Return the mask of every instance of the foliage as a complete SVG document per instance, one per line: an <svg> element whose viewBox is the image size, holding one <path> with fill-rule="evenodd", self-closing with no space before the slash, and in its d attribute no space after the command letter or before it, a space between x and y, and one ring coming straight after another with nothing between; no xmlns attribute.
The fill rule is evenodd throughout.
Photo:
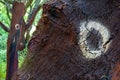
<svg viewBox="0 0 120 80"><path fill-rule="evenodd" d="M6 32L0 27L0 80L4 80L6 72L6 47L7 37L8 33ZM10 23L9 19L7 17L6 13L6 9L4 5L0 3L0 7L1 5L0 10L0 21L2 21L4 23L6 23L4 24L8 26Z"/></svg>
<svg viewBox="0 0 120 80"><path fill-rule="evenodd" d="M20 51L18 52L19 58L18 62L19 60L19 68L20 68L26 56L27 52L27 48L26 48L22 51Z"/></svg>

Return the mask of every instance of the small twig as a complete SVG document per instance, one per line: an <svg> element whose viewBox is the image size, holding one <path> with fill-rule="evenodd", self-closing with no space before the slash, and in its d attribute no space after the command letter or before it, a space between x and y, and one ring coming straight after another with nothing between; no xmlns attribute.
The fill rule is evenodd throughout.
<svg viewBox="0 0 120 80"><path fill-rule="evenodd" d="M9 32L9 28L6 26L1 22L0 23L1 28L5 30L7 32Z"/></svg>

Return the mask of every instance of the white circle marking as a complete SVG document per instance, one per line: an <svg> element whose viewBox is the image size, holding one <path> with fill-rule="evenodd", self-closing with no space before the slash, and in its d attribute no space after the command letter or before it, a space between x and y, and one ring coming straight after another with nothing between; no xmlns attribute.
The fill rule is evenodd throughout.
<svg viewBox="0 0 120 80"><path fill-rule="evenodd" d="M84 56L89 59L93 59L100 56L101 54L105 53L105 52L107 48L104 48L104 44L108 41L110 37L110 33L108 29L104 26L98 22L94 21L87 21L89 22L86 21L81 23L80 24L80 31L79 36L80 38L78 43L80 46L81 52L82 50L83 56ZM88 46L87 42L86 41L88 40L86 40L88 32L89 32L93 29L94 29L100 33L102 37L102 42L100 46L99 44L99 48L101 49L97 50L91 50Z"/></svg>

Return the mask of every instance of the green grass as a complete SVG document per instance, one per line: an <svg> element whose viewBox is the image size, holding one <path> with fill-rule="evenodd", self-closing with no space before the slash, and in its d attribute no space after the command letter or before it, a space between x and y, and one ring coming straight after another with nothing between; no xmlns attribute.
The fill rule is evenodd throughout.
<svg viewBox="0 0 120 80"><path fill-rule="evenodd" d="M6 53L5 55L6 51L7 50L0 50L0 80L5 78L6 70Z"/></svg>
<svg viewBox="0 0 120 80"><path fill-rule="evenodd" d="M23 51L19 51L18 53L19 59L18 63L19 61L19 68L20 68L26 56L27 52L27 48L26 47Z"/></svg>
<svg viewBox="0 0 120 80"><path fill-rule="evenodd" d="M4 80L5 79L6 69L6 49L7 35L9 35L5 32L3 32L5 31L0 28L0 80Z"/></svg>

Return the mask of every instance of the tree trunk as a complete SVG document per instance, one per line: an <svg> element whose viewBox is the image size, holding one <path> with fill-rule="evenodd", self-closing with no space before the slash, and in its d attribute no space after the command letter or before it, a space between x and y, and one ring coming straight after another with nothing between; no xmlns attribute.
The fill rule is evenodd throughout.
<svg viewBox="0 0 120 80"><path fill-rule="evenodd" d="M21 69L17 71L12 80L120 80L120 71L119 67L120 59L120 4L119 0L92 0L94 1L88 0L52 0L43 5L43 14L37 26L37 29L33 36L28 45L28 53L26 58Z"/></svg>
<svg viewBox="0 0 120 80"><path fill-rule="evenodd" d="M6 80L11 80L13 73L17 71L18 67L18 50L22 50L24 46L23 44L25 39L23 39L24 34L23 32L26 32L24 31L22 30L25 30L25 24L23 20L23 17L25 13L25 7L23 3L14 2L12 10L12 16L11 25L8 38L7 45L7 69L6 76ZM22 33L21 31L22 31L23 31Z"/></svg>

